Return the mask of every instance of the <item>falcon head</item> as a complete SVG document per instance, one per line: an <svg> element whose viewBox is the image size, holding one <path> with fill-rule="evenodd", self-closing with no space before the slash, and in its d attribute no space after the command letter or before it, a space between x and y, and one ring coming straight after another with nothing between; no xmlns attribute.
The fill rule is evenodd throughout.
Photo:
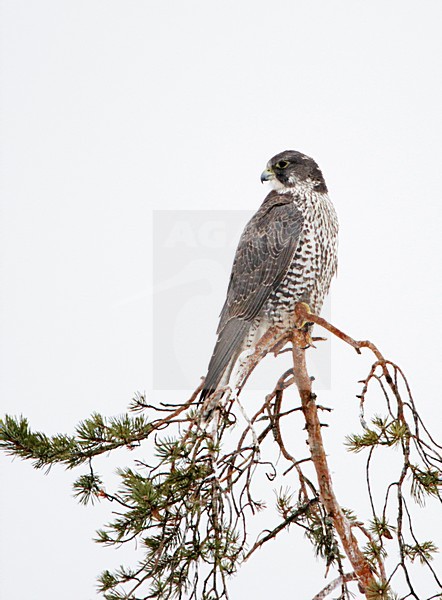
<svg viewBox="0 0 442 600"><path fill-rule="evenodd" d="M299 152L291 150L287 150L276 155L268 162L266 168L261 175L261 182L269 181L274 189L280 191L295 191L294 188L308 188L317 192L326 193L327 189L323 176L316 162L311 158Z"/></svg>

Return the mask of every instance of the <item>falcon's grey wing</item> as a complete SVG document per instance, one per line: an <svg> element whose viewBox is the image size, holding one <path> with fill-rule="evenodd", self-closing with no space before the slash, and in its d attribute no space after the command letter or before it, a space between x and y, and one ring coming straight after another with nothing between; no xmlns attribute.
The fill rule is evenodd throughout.
<svg viewBox="0 0 442 600"><path fill-rule="evenodd" d="M242 349L243 344L253 322L272 292L278 288L289 268L298 245L303 223L302 215L293 203L292 198L276 192L271 192L247 225L240 239L234 261L225 303L221 313L218 331L218 339L213 352L201 397L203 398L215 390L226 370L232 368Z"/></svg>

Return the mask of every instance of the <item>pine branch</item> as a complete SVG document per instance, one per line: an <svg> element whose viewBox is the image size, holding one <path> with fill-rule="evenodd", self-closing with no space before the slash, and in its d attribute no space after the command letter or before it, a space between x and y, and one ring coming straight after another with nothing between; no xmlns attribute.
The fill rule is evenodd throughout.
<svg viewBox="0 0 442 600"><path fill-rule="evenodd" d="M31 460L36 468L41 468L58 463L64 464L70 469L88 461L93 457L123 447L132 448L150 435L156 428L143 416L132 417L128 415L106 418L95 412L90 418L83 421L77 427L75 436L61 435L48 436L41 432L32 432L26 418L6 415L4 420L0 421L0 447L8 454Z"/></svg>
<svg viewBox="0 0 442 600"><path fill-rule="evenodd" d="M360 352L363 347L372 351L375 358L359 395L362 431L346 436L350 452L367 452L366 478L372 516L367 525L339 504L334 493L324 448L318 411L331 410L317 404L305 363L305 351L310 341L301 325L289 340L283 339L272 349L261 339L239 386L238 395L258 361L270 350L279 355L284 344L291 340L294 366L280 377L271 393L248 415L246 402L239 403L236 395L225 398L224 405L217 404L212 423L203 422L198 397L202 383L186 402L178 404L150 403L139 393L131 402L130 413L111 418L95 413L78 425L73 435L33 432L25 418L7 416L0 423L0 447L8 454L31 460L37 469L59 463L71 469L86 463L89 472L78 475L73 491L79 502L86 504L101 500L113 503L113 520L97 532L97 542L114 547L136 540L141 558L133 568L123 566L100 576L100 589L107 600L183 599L194 600L228 599L227 580L252 553L293 525L302 528L316 555L324 560L327 575L331 568L339 574L314 599L321 600L341 585L341 600L348 600L353 580L367 599L393 600L392 579L402 570L410 596L418 600L409 571L409 563L420 563L428 570L440 592L442 585L430 562L437 549L433 541L416 539L407 498L413 497L419 505L431 500L441 502L442 450L421 420L404 373L369 341L357 342L323 319L309 313L305 304L296 308L299 322L315 322ZM136 453L132 465L118 469L119 485L111 491L94 470L95 458L116 449L139 447L149 438L154 450L153 464L146 463ZM255 495L259 478L282 483L276 501L277 524L264 529L250 548L247 543L251 519L256 512L268 508ZM389 483L380 510L371 483L373 454L392 450L403 457L399 473ZM302 414L306 424L310 455L296 457L292 447L292 432L302 428ZM367 426L363 412L374 387L386 405L382 415L375 415ZM283 408L286 391L296 383L302 405ZM395 541L401 558L388 576L385 559ZM277 462L272 461L275 445L280 455ZM345 563L350 562L353 571L346 574ZM309 465L314 467L317 483L311 475ZM366 538L364 548L357 536Z"/></svg>

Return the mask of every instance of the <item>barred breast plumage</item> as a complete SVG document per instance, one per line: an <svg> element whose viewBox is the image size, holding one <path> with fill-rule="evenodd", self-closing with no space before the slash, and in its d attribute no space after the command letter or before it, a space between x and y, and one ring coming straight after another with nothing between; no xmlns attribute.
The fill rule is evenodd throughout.
<svg viewBox="0 0 442 600"><path fill-rule="evenodd" d="M303 225L297 248L285 277L277 289L272 292L264 308L263 317L268 319L272 324L279 324L284 327L293 326L293 311L297 302L306 302L314 313L320 312L326 295L330 286L331 280L337 269L337 245L338 223L336 213L327 193L305 190L301 193L295 189L288 193L293 196L293 201L303 215Z"/></svg>

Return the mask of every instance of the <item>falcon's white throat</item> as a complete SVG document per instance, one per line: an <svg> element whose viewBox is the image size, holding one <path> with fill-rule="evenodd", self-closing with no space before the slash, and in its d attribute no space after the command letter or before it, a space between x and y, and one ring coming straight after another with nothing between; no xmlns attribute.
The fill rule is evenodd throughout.
<svg viewBox="0 0 442 600"><path fill-rule="evenodd" d="M281 193L285 193L289 192L292 188L288 188L283 184L274 176L272 178L268 180L268 182L273 190L277 191Z"/></svg>
<svg viewBox="0 0 442 600"><path fill-rule="evenodd" d="M274 190L280 193L284 193L285 194L289 193L296 194L309 194L315 191L316 184L313 180L309 179L303 180L305 181L300 181L296 178L291 178L290 180L291 186L286 186L282 183L274 176L267 181Z"/></svg>

